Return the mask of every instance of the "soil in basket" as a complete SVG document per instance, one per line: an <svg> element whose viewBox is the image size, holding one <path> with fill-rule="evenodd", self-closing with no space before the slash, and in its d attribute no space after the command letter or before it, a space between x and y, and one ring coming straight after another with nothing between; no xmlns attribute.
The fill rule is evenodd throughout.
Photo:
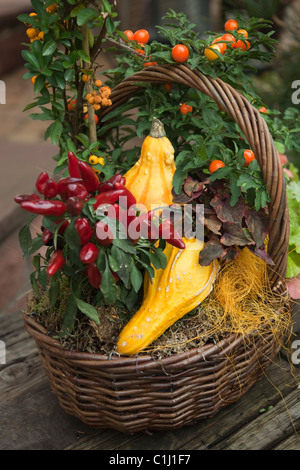
<svg viewBox="0 0 300 470"><path fill-rule="evenodd" d="M49 308L49 293L46 289L38 298L33 292L28 299L25 313L34 317L47 331L48 335L60 340L62 347L74 351L89 352L108 355L116 352L116 345L122 329L134 313L114 306L102 306L97 309L100 322L100 326L79 311L71 334L62 338L61 331L65 305L69 292L66 288L62 297L58 301L55 311L51 312ZM205 309L197 308L186 315L165 331L147 350L140 354L150 353L155 359L186 351L192 348L203 346L206 342L216 342L228 335L218 333L211 335L212 327L205 314Z"/></svg>

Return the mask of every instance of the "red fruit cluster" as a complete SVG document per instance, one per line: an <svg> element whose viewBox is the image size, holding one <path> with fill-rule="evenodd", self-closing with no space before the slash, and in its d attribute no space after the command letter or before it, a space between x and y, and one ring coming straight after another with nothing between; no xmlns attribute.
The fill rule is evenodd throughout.
<svg viewBox="0 0 300 470"><path fill-rule="evenodd" d="M64 249L67 245L65 238L65 231L72 222L79 237L80 248L79 259L85 269L86 274L92 287L100 288L102 276L98 268L97 263L100 247L112 245L116 234L105 221L101 220L101 215L113 218L118 227L122 225L127 237L132 243L136 243L140 236L148 235L148 226L151 222L153 214L149 213L137 215L135 210L136 200L130 191L125 187L126 179L120 174L116 174L106 181L100 183L97 175L89 164L78 159L73 152L68 152L68 165L69 177L60 178L57 182L50 178L47 172L43 171L36 180L36 187L38 194L23 194L15 196L15 201L24 209L32 213L52 217L57 227L57 237L47 228L42 229L42 240L45 245L53 247L55 237L55 248L52 253L46 269L48 275L52 276L65 266L66 262ZM184 244L171 226L169 242L183 249ZM85 215L89 213L90 207L85 210L85 206L89 203L96 212L96 216L100 219L95 224ZM130 238L129 228L135 225L141 229L136 237ZM157 233L156 240L161 236L161 227ZM112 273L117 281L117 275ZM93 201L89 202L92 197Z"/></svg>

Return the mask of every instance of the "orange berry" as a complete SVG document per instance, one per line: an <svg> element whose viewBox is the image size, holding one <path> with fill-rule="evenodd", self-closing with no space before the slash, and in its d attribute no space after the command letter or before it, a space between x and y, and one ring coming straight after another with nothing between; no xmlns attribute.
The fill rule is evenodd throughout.
<svg viewBox="0 0 300 470"><path fill-rule="evenodd" d="M102 81L100 79L96 79L95 82L94 81L96 87L101 87L102 85Z"/></svg>
<svg viewBox="0 0 300 470"><path fill-rule="evenodd" d="M101 106L100 104L93 104L93 107L95 111L96 111L100 110Z"/></svg>
<svg viewBox="0 0 300 470"><path fill-rule="evenodd" d="M133 38L134 40L141 44L147 44L149 40L150 36L148 31L144 29L140 29L135 32Z"/></svg>
<svg viewBox="0 0 300 470"><path fill-rule="evenodd" d="M33 76L31 80L32 80L33 85L34 85L37 77L37 75L35 76Z"/></svg>
<svg viewBox="0 0 300 470"><path fill-rule="evenodd" d="M135 52L139 53L143 55L145 55L145 51L141 49L135 49Z"/></svg>
<svg viewBox="0 0 300 470"><path fill-rule="evenodd" d="M57 11L57 7L58 8L56 3L53 4L46 8L46 11L50 13Z"/></svg>
<svg viewBox="0 0 300 470"><path fill-rule="evenodd" d="M90 80L90 76L86 74L82 74L82 81L87 82Z"/></svg>
<svg viewBox="0 0 300 470"><path fill-rule="evenodd" d="M244 156L245 160L244 166L249 166L249 165L255 158L255 156L252 150L248 149L247 148L244 152Z"/></svg>
<svg viewBox="0 0 300 470"><path fill-rule="evenodd" d="M216 50L220 53L221 53L221 49L218 44L214 44L205 49L204 54L207 59L211 61L213 61L219 58L218 54L217 54L213 51Z"/></svg>
<svg viewBox="0 0 300 470"><path fill-rule="evenodd" d="M172 87L172 83L165 83L164 86L168 92L170 91Z"/></svg>
<svg viewBox="0 0 300 470"><path fill-rule="evenodd" d="M188 113L193 111L193 107L189 105L185 104L187 103L182 103L179 108L181 113L185 115Z"/></svg>
<svg viewBox="0 0 300 470"><path fill-rule="evenodd" d="M237 32L242 35L246 38L248 38L248 32L244 29L239 29Z"/></svg>
<svg viewBox="0 0 300 470"><path fill-rule="evenodd" d="M38 30L34 28L28 28L26 31L26 33L29 39L33 39L37 37L38 33Z"/></svg>
<svg viewBox="0 0 300 470"><path fill-rule="evenodd" d="M172 58L175 62L182 63L186 62L188 60L189 56L189 50L186 45L180 44L178 44L174 46L172 50Z"/></svg>
<svg viewBox="0 0 300 470"><path fill-rule="evenodd" d="M226 166L224 162L220 160L214 160L210 163L209 167L209 171L211 174L218 170L219 169Z"/></svg>
<svg viewBox="0 0 300 470"><path fill-rule="evenodd" d="M259 110L259 112L263 113L267 113L267 108L265 107L260 107Z"/></svg>
<svg viewBox="0 0 300 470"><path fill-rule="evenodd" d="M222 37L219 37L215 39L212 43L213 44L217 43L217 44L220 48L221 54L224 54L227 48L227 44L223 42L219 42L222 40Z"/></svg>
<svg viewBox="0 0 300 470"><path fill-rule="evenodd" d="M127 31L124 31L124 34L127 36L128 40L132 40L134 39L134 35L133 31L129 30L125 30Z"/></svg>
<svg viewBox="0 0 300 470"><path fill-rule="evenodd" d="M100 95L96 95L93 99L94 99L94 103L97 104L101 104L102 100L102 97Z"/></svg>
<svg viewBox="0 0 300 470"><path fill-rule="evenodd" d="M99 119L97 115L95 113L95 117L96 125L99 121ZM84 116L84 120L88 120L88 114L87 112Z"/></svg>
<svg viewBox="0 0 300 470"><path fill-rule="evenodd" d="M95 97L91 95L87 98L88 103L91 105L93 105L95 102Z"/></svg>
<svg viewBox="0 0 300 470"><path fill-rule="evenodd" d="M229 42L229 43L233 48L236 42L236 40L232 34L227 33L223 35L221 39L225 41Z"/></svg>
<svg viewBox="0 0 300 470"><path fill-rule="evenodd" d="M43 40L44 38L44 32L42 31L41 30L38 34L38 38L39 40Z"/></svg>
<svg viewBox="0 0 300 470"><path fill-rule="evenodd" d="M77 101L75 98L73 101L71 97L68 101L68 111L73 111L75 109Z"/></svg>
<svg viewBox="0 0 300 470"><path fill-rule="evenodd" d="M143 64L145 66L143 67L148 66L156 66L157 64L158 63L154 61L152 62L147 62Z"/></svg>
<svg viewBox="0 0 300 470"><path fill-rule="evenodd" d="M112 91L110 87L106 86L103 86L100 90L101 94L102 92L103 97L109 97Z"/></svg>
<svg viewBox="0 0 300 470"><path fill-rule="evenodd" d="M240 49L244 51L249 49L250 45L249 41L246 41L238 40L235 45L236 50L237 49Z"/></svg>
<svg viewBox="0 0 300 470"><path fill-rule="evenodd" d="M230 19L226 21L224 27L225 31L230 31L237 30L238 28L238 23L237 21L233 19Z"/></svg>

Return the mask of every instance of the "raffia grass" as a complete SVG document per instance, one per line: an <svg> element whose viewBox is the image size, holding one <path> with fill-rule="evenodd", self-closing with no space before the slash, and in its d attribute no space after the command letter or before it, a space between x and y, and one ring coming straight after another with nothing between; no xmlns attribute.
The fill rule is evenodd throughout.
<svg viewBox="0 0 300 470"><path fill-rule="evenodd" d="M168 356L172 354L183 352L195 347L200 347L209 342L214 344L233 333L241 334L247 338L257 331L263 336L272 332L275 338L282 338L289 330L292 324L290 311L286 306L286 299L273 293L269 285L266 263L251 253L248 248L244 248L240 253L237 259L222 266L212 292L204 302L169 328L145 351L155 358ZM97 309L100 322L100 326L79 312L72 333L67 336L60 336L66 302L70 292L66 279L65 284L61 290L62 294L58 300L55 310L51 312L49 308L49 293L46 289L38 298L33 292L27 302L26 313L34 315L47 330L48 334L60 340L62 347L74 351L97 353L109 355L114 354L120 331L129 320L134 313L114 306L102 306Z"/></svg>

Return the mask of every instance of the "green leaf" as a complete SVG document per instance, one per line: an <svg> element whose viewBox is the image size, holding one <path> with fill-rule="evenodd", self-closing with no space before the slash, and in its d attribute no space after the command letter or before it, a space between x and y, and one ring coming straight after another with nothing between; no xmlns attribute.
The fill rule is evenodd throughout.
<svg viewBox="0 0 300 470"><path fill-rule="evenodd" d="M59 120L55 120L51 128L50 135L50 139L53 144L54 145L56 146L59 142L61 136L63 132L63 125L61 121Z"/></svg>
<svg viewBox="0 0 300 470"><path fill-rule="evenodd" d="M90 63L90 56L85 52L81 50L79 50L78 53L79 57L85 62Z"/></svg>
<svg viewBox="0 0 300 470"><path fill-rule="evenodd" d="M108 260L106 258L106 266L104 272L102 272L102 278L101 282L100 289L104 297L104 299L105 303L109 305L114 303L116 301L117 297L117 286L116 286L114 278L111 272Z"/></svg>
<svg viewBox="0 0 300 470"><path fill-rule="evenodd" d="M79 310L92 320L97 324L98 324L99 326L100 322L97 310L93 306L82 300L76 297L75 298L76 304Z"/></svg>
<svg viewBox="0 0 300 470"><path fill-rule="evenodd" d="M134 290L135 290L136 294L139 291L143 283L143 277L141 272L136 266L133 262L130 269L130 280Z"/></svg>
<svg viewBox="0 0 300 470"><path fill-rule="evenodd" d="M19 243L21 248L23 252L23 255L26 256L29 252L32 246L32 239L30 229L27 223L20 231L19 234Z"/></svg>
<svg viewBox="0 0 300 470"><path fill-rule="evenodd" d="M64 234L64 238L65 242L69 247L70 249L74 250L78 250L81 244L80 236L79 235L74 225L74 221L72 221L68 226L65 231Z"/></svg>
<svg viewBox="0 0 300 470"><path fill-rule="evenodd" d="M78 26L82 26L84 24L89 20L94 19L98 16L98 12L95 10L91 8L81 8L77 15L77 22Z"/></svg>
<svg viewBox="0 0 300 470"><path fill-rule="evenodd" d="M126 253L135 254L136 254L136 249L132 243L129 240L125 239L117 239L117 238L113 240L113 244L114 246L119 248Z"/></svg>
<svg viewBox="0 0 300 470"><path fill-rule="evenodd" d="M45 43L43 47L42 54L43 56L47 56L52 55L57 48L57 43L53 40L51 39Z"/></svg>

